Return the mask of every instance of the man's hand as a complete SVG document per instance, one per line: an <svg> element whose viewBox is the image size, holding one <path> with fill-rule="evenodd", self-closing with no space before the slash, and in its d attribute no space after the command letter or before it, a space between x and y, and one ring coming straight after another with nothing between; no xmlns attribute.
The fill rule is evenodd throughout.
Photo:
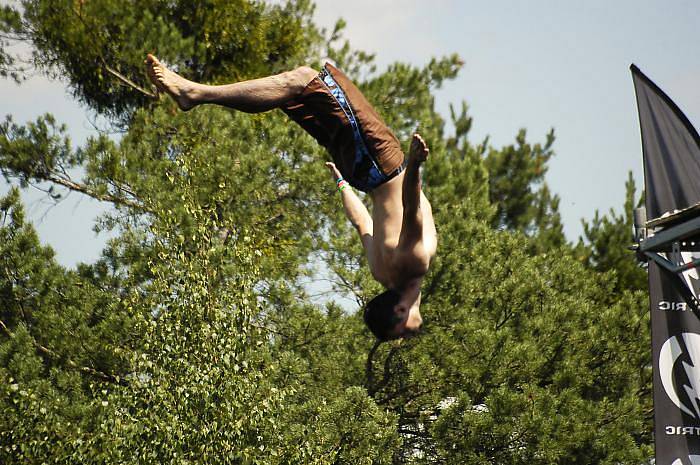
<svg viewBox="0 0 700 465"><path fill-rule="evenodd" d="M328 169L333 177L333 180L336 181L344 176L342 176L342 175L333 162L326 162L325 164Z"/></svg>
<svg viewBox="0 0 700 465"><path fill-rule="evenodd" d="M422 163L426 161L429 154L429 150L426 143L423 139L418 133L414 133L411 143L409 151L409 160L415 160L415 162Z"/></svg>

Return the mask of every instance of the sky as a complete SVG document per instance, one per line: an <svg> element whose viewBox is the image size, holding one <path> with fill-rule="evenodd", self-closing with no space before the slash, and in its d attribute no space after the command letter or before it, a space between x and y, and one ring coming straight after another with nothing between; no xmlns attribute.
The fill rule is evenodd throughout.
<svg viewBox="0 0 700 465"><path fill-rule="evenodd" d="M624 200L624 183L630 170L640 187L642 182L641 146L635 97L628 65L635 63L677 103L697 128L700 121L700 26L700 2L683 0L550 1L356 0L349 2L318 0L315 17L318 24L330 29L340 16L347 21L345 36L354 48L374 53L380 70L396 60L422 66L434 57L457 53L466 62L458 77L436 92L437 109L447 118L449 105L467 101L474 121L470 137L476 144L488 136L494 148L512 143L519 129L526 128L530 142L543 142L548 131L553 127L557 138L546 182L561 199L560 210L568 239L574 241L582 234L581 218L591 220L596 210L604 213L613 207L619 212ZM105 211L106 206L74 193L56 207L45 203L43 193L29 191L23 195L42 241L55 248L58 261L67 266L96 260L108 236L92 232L95 217ZM35 77L19 86L9 81L0 81L0 117L10 114L20 124L48 111L67 124L74 142L79 143L95 130L84 110L71 99L63 83ZM0 180L0 192L7 191L7 184Z"/></svg>

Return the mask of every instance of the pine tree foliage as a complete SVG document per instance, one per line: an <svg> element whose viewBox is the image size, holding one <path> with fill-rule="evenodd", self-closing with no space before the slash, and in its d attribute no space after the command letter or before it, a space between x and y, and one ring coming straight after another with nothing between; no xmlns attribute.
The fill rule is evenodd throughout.
<svg viewBox="0 0 700 465"><path fill-rule="evenodd" d="M18 83L22 81L24 69L23 70L21 59L12 49L13 41L17 38L21 25L21 16L19 12L9 6L2 6L0 9L0 76L5 78L9 77Z"/></svg>
<svg viewBox="0 0 700 465"><path fill-rule="evenodd" d="M450 114L454 134L446 134L444 119L435 111L433 91L461 70L458 55L434 59L420 67L398 62L378 71L371 55L354 49L343 37L343 21L328 33L313 25L311 2L144 2L28 0L1 12L2 43L0 71L10 78L9 42L20 39L31 45L33 66L66 82L74 96L121 131L118 136L99 134L74 148L64 127L49 114L22 125L8 116L0 126L0 169L6 180L21 187L37 184L58 200L68 189L114 206L95 226L115 232L98 262L64 270L26 221L16 188L0 201L0 463L61 463L430 464L641 464L651 456L651 409L647 311L639 275L624 268L620 234L628 218L598 219L586 229L588 244L573 248L563 238L557 198L543 182L548 160L553 156L553 132L541 143L529 142L523 129L513 145L500 148L470 141L471 116L465 103ZM279 111L252 116L205 105L183 114L167 99L156 99L141 62L152 51L190 79L218 84L271 74L328 56L347 71L405 145L417 127L432 149L422 177L439 232L439 253L423 286L424 335L400 342L376 344L362 323L360 307L381 288L370 279L359 241L345 219L322 161L327 154ZM319 306L308 283L331 279L334 298ZM341 295L351 296L357 305L342 307L334 300Z"/></svg>
<svg viewBox="0 0 700 465"><path fill-rule="evenodd" d="M635 201L636 189L634 180L630 171L625 185L626 191L623 213L618 215L612 208L608 215L601 216L597 210L591 222L583 222L584 230L584 239L589 247L578 246L584 251L584 258L589 267L601 272L608 272L615 277L617 290L643 290L647 288L647 275L645 270L639 267L633 253L628 249L632 241L634 222L633 212L635 208L644 204L641 197Z"/></svg>

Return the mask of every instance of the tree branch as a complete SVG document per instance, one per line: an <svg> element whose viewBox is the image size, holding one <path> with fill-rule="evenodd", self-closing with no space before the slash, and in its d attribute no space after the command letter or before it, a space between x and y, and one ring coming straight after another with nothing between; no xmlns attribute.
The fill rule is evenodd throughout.
<svg viewBox="0 0 700 465"><path fill-rule="evenodd" d="M158 96L138 85L108 65L102 56L100 54L100 59L105 70L126 85L140 92L150 98L157 99Z"/></svg>
<svg viewBox="0 0 700 465"><path fill-rule="evenodd" d="M145 206L137 202L107 194L99 194L91 190L86 186L75 182L52 173L46 175L45 180L49 181L67 188L73 191L76 191L101 201L105 201L129 207L143 211L147 211Z"/></svg>
<svg viewBox="0 0 700 465"><path fill-rule="evenodd" d="M118 376L110 375L90 367L81 366L68 358L64 358L65 362L69 367L93 376L105 381L122 385L127 385L126 381ZM33 343L37 350L45 355L58 360L64 359L59 354L41 345L33 339ZM14 333L8 328L2 320L0 320L0 327L12 340L15 336Z"/></svg>
<svg viewBox="0 0 700 465"><path fill-rule="evenodd" d="M94 34L95 27L87 24L81 13L74 8L72 8L73 13L84 27L87 34L94 39L96 45L94 48L97 52L101 63L105 70L124 84L142 93L150 98L157 99L158 96L138 85L117 71L108 64L101 51L104 47L100 43L99 39L96 34Z"/></svg>

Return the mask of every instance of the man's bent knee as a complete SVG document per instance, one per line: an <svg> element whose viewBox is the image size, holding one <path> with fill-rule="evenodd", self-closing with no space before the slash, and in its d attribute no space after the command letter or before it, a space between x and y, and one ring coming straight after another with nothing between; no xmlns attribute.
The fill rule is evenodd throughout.
<svg viewBox="0 0 700 465"><path fill-rule="evenodd" d="M290 77L293 79L295 86L299 86L300 90L302 90L320 73L309 66L301 66L289 72L292 76Z"/></svg>

